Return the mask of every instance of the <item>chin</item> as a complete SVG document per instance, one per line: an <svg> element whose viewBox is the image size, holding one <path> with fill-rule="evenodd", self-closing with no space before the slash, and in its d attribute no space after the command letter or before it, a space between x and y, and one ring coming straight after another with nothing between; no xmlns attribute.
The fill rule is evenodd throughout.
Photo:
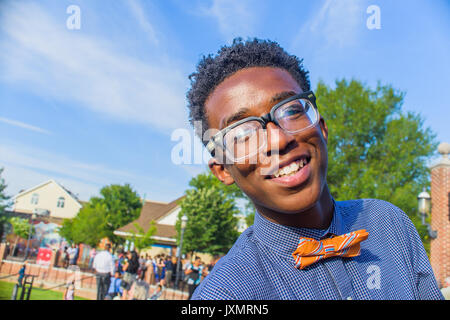
<svg viewBox="0 0 450 320"><path fill-rule="evenodd" d="M278 212L284 214L293 214L291 215L299 214L310 209L316 205L320 198L323 188L319 185L312 184L314 185L307 186L297 191L293 190L290 192L277 192L273 191L267 192L265 196L261 198L266 200L264 201L258 201L259 205L268 209L272 211Z"/></svg>

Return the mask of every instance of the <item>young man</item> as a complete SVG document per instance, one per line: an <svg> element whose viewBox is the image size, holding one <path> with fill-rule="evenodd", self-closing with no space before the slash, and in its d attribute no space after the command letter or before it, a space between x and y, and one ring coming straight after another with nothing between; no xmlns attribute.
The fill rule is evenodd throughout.
<svg viewBox="0 0 450 320"><path fill-rule="evenodd" d="M220 260L194 293L194 299L442 299L426 253L416 230L406 214L388 202L372 199L341 201L334 201L327 185L327 146L328 130L325 120L319 115L307 74L298 58L288 54L275 42L254 40L244 42L238 38L231 46L222 48L216 56L204 57L191 77L191 88L187 95L189 104L191 122L213 156L209 163L210 170L226 185L235 183L248 195L256 209L254 225L243 232L227 255Z"/></svg>
<svg viewBox="0 0 450 320"><path fill-rule="evenodd" d="M114 273L114 263L112 255L110 252L111 248L111 244L107 243L104 250L98 253L94 258L93 267L96 273L97 285L97 300L104 300L104 299L108 292L110 285L111 278Z"/></svg>

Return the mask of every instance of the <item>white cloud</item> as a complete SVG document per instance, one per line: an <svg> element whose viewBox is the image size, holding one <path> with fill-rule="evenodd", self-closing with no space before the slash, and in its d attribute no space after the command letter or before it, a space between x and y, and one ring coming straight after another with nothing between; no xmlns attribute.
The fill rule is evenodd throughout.
<svg viewBox="0 0 450 320"><path fill-rule="evenodd" d="M135 172L131 169L123 170L110 167L100 163L90 163L76 160L70 157L15 142L3 142L0 146L0 168L6 168L2 175L8 185L7 193L12 196L21 190L26 189L50 179L54 179L62 184L74 193L79 195L81 200L87 200L91 197L98 195L101 188L107 185L128 183L142 196L145 192L150 200L171 201L183 191L178 181L152 178L147 173Z"/></svg>
<svg viewBox="0 0 450 320"><path fill-rule="evenodd" d="M123 52L120 47L120 38L108 41L81 30L68 30L64 22L51 16L42 8L36 4L13 1L3 6L0 40L0 81L8 82L44 97L79 105L123 121L140 122L162 130L172 129L185 126L185 91L187 84L187 79L176 67L156 60L142 61L118 52ZM139 23L151 34L151 26L145 19L140 7L131 5L136 15L140 16Z"/></svg>
<svg viewBox="0 0 450 320"><path fill-rule="evenodd" d="M239 36L244 38L251 35L254 31L256 20L256 12L259 5L253 1L225 0L213 0L211 7L201 7L198 11L202 14L216 19L218 24L220 33L225 37L227 41L231 41L234 38Z"/></svg>
<svg viewBox="0 0 450 320"><path fill-rule="evenodd" d="M113 183L121 183L130 182L142 179L139 175L126 171L110 168L101 164L89 163L81 162L68 157L48 152L39 148L31 147L15 143L13 144L0 144L0 153L2 157L0 161L0 167L5 166L6 181L11 184L12 192L17 193L21 189L25 189L47 180L52 179L66 183L68 188L75 193L82 195L84 200L98 192L102 186Z"/></svg>
<svg viewBox="0 0 450 320"><path fill-rule="evenodd" d="M36 132L46 134L51 134L51 132L49 131L36 126L31 125L20 121L0 117L0 122L7 123L7 124L22 128Z"/></svg>
<svg viewBox="0 0 450 320"><path fill-rule="evenodd" d="M56 177L37 172L34 170L14 165L1 165L5 168L1 176L6 180L7 187L4 192L11 197L19 193L20 191L25 190L49 180L55 178L56 181L78 196L80 200L88 201L91 196L99 195L100 187L92 184L86 183L73 179L62 177Z"/></svg>
<svg viewBox="0 0 450 320"><path fill-rule="evenodd" d="M299 47L305 42L312 38L322 43L325 48L335 47L342 48L353 45L358 41L359 36L366 26L364 18L365 8L362 7L361 1L347 0L336 1L332 0L326 0L317 12L308 19L306 19L293 41L293 47Z"/></svg>
<svg viewBox="0 0 450 320"><path fill-rule="evenodd" d="M146 14L139 1L135 0L130 0L125 3L127 3L129 7L131 12L136 19L139 25L144 31L147 35L148 40L149 40L152 44L157 45L159 44L159 40L156 34L155 28L153 26L149 21L146 16Z"/></svg>

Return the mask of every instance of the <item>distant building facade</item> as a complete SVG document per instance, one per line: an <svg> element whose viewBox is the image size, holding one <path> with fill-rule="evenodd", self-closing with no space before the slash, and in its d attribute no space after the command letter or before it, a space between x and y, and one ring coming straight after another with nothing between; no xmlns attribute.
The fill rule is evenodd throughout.
<svg viewBox="0 0 450 320"><path fill-rule="evenodd" d="M48 181L21 192L13 197L13 201L12 212L16 214L27 215L31 215L34 213L47 216L56 223L60 222L64 219L70 219L74 218L82 207L81 201L72 193L54 180L48 180Z"/></svg>
<svg viewBox="0 0 450 320"><path fill-rule="evenodd" d="M82 207L82 202L70 191L52 179L28 189L20 192L12 198L13 202L11 209L7 210L11 215L30 220L30 222L34 225L35 233L31 240L30 249L36 251L40 248L58 249L63 245L67 245L64 239L59 235L58 230L64 219L70 219L74 218ZM19 248L23 249L27 244L22 242L26 239L22 239L19 243ZM7 237L11 238L15 236L11 234Z"/></svg>
<svg viewBox="0 0 450 320"><path fill-rule="evenodd" d="M139 218L120 228L113 233L123 237L129 237L133 235L133 232L138 232L135 227L137 223L146 233L151 226L151 222L154 221L156 228L156 232L153 237L154 242L153 249L154 254L161 252L173 255L175 255L176 247L177 246L176 241L177 232L175 226L178 215L181 209L179 204L183 196L169 203L145 200Z"/></svg>

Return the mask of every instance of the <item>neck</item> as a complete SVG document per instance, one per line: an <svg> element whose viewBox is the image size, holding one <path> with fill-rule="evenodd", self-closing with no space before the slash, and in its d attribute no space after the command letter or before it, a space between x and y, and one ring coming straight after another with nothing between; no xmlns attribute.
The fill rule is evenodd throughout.
<svg viewBox="0 0 450 320"><path fill-rule="evenodd" d="M275 211L255 205L258 212L270 221L282 225L301 228L324 229L328 228L332 220L334 209L333 201L327 185L325 185L317 202L311 207L294 214L288 214Z"/></svg>

